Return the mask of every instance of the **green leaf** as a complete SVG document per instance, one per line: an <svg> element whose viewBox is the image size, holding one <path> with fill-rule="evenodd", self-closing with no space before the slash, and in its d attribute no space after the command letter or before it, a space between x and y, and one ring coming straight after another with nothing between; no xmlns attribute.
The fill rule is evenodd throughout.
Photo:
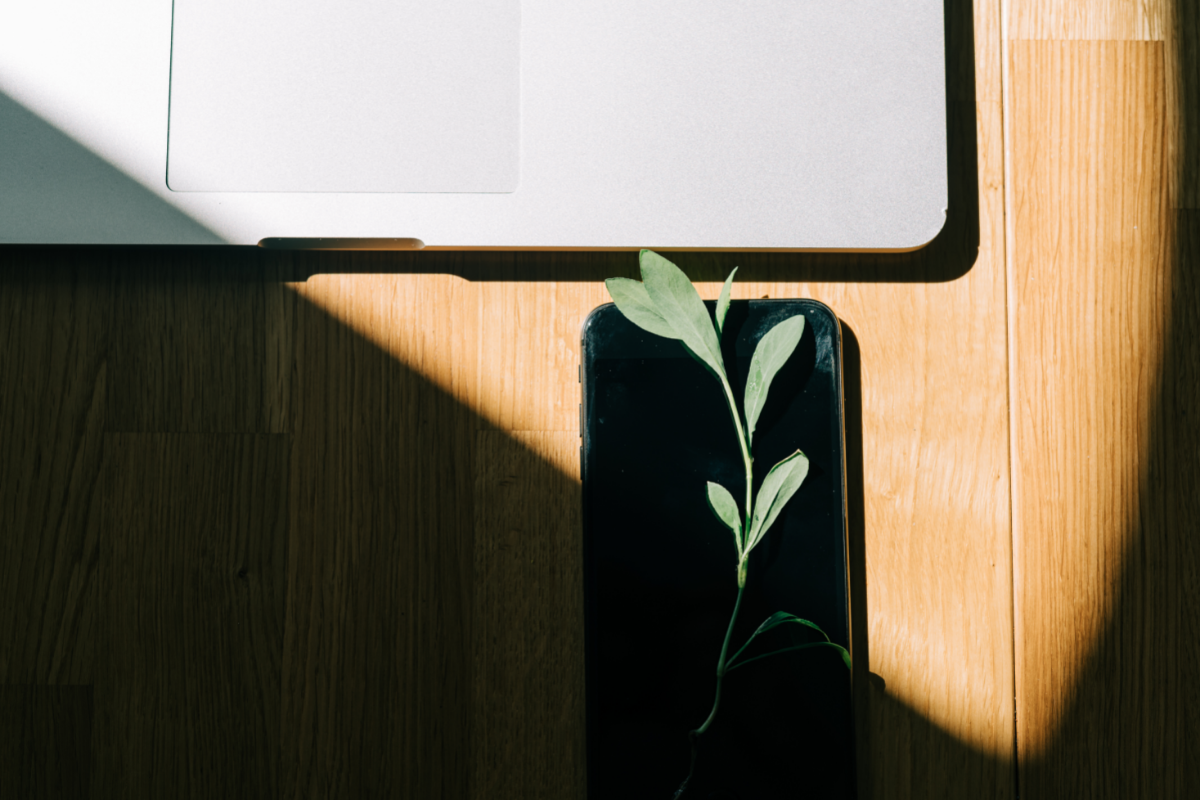
<svg viewBox="0 0 1200 800"><path fill-rule="evenodd" d="M617 307L628 320L644 330L662 337L673 339L680 339L655 306L642 282L626 278L610 278L605 282L611 298Z"/></svg>
<svg viewBox="0 0 1200 800"><path fill-rule="evenodd" d="M783 653L819 647L827 647L832 648L839 652L844 664L848 670L852 670L852 664L850 655L846 649L832 642L817 642L787 647L750 658L738 663L727 666L726 673L752 662Z"/></svg>
<svg viewBox="0 0 1200 800"><path fill-rule="evenodd" d="M706 308L692 284L685 274L668 260L649 250L641 250L640 263L644 285L655 307L680 340L700 359L721 378L725 377L722 357L714 326Z"/></svg>
<svg viewBox="0 0 1200 800"><path fill-rule="evenodd" d="M829 642L829 636L818 626L812 622L784 612L775 612L762 623L751 636L751 640L758 635L781 625L794 622L810 628L817 631Z"/></svg>
<svg viewBox="0 0 1200 800"><path fill-rule="evenodd" d="M744 394L744 408L746 417L748 441L752 443L757 421L768 396L769 387L775 376L793 353L802 336L805 325L805 316L797 315L778 323L760 340L753 354Z"/></svg>
<svg viewBox="0 0 1200 800"><path fill-rule="evenodd" d="M838 645L829 642L829 645L837 649L841 656L844 664L848 670L852 670L852 662L850 653L844 648Z"/></svg>
<svg viewBox="0 0 1200 800"><path fill-rule="evenodd" d="M781 611L773 614L764 621L750 636L738 651L730 658L728 663L732 664L747 649L757 636L778 626L793 622L803 625L815 630L823 636L828 644L829 638L820 627L809 621Z"/></svg>
<svg viewBox="0 0 1200 800"><path fill-rule="evenodd" d="M747 543L744 551L749 552L762 539L778 517L786 504L799 488L808 473L809 465L808 458L798 450L774 466L763 481L755 501L753 517Z"/></svg>
<svg viewBox="0 0 1200 800"><path fill-rule="evenodd" d="M742 548L741 541L742 525L738 508L732 495L722 486L713 482L707 482L707 502L714 515L733 532L738 552L740 557Z"/></svg>
<svg viewBox="0 0 1200 800"><path fill-rule="evenodd" d="M724 325L724 321L729 308L731 297L731 288L733 280L738 268L736 266L726 279L716 304L716 309L715 318L717 335L719 340L723 333Z"/></svg>

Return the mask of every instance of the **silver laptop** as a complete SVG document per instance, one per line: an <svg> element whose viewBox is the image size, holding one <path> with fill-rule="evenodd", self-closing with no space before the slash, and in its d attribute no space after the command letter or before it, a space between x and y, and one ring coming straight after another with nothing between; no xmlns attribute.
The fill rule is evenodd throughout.
<svg viewBox="0 0 1200 800"><path fill-rule="evenodd" d="M947 184L942 0L656 0L439 0L205 0L23 3L6 0L0 30L0 242L218 244L334 247L908 250L928 243L945 224Z"/></svg>

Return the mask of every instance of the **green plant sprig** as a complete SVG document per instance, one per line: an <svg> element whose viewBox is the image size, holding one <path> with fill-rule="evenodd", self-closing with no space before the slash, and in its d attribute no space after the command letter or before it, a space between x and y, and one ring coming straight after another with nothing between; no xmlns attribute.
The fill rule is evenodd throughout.
<svg viewBox="0 0 1200 800"><path fill-rule="evenodd" d="M808 473L809 461L799 449L772 467L753 497L753 436L773 379L795 350L805 329L805 318L800 314L776 324L762 338L753 353L740 411L724 366L720 343L730 302L736 267L723 284L713 319L687 276L671 262L650 250L642 250L639 259L642 282L624 278L609 278L605 284L615 305L631 322L650 333L680 341L686 351L720 382L734 425L745 469L745 500L742 512L727 487L708 481L705 498L714 516L733 533L737 556L736 569L738 593L717 663L715 698L708 718L689 734L693 744L693 769L695 757L695 740L711 727L720 705L722 681L729 671L775 654L817 647L831 647L838 650L847 668L851 668L850 653L832 641L816 624L784 612L777 612L763 622L732 657L727 657L747 580L747 565L750 552L762 541L790 499L796 494ZM759 634L789 622L816 630L826 641L796 645L737 661ZM675 796L682 794L691 776L691 771Z"/></svg>

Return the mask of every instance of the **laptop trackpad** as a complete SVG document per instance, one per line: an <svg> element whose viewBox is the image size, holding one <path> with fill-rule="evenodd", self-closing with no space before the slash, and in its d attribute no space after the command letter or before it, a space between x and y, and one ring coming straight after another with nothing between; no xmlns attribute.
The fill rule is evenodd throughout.
<svg viewBox="0 0 1200 800"><path fill-rule="evenodd" d="M167 183L174 191L311 192L513 192L519 176L519 0L193 0L174 0Z"/></svg>

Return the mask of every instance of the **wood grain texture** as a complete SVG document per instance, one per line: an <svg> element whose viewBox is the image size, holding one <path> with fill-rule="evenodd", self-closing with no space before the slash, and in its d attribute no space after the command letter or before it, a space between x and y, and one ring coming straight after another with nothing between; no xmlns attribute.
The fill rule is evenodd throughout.
<svg viewBox="0 0 1200 800"><path fill-rule="evenodd" d="M306 320L322 319L342 327L379 352L421 374L431 385L479 413L480 300L479 287L460 277L436 271L406 275L404 270L387 274L319 274L302 283L289 284L289 289L305 306L321 310L325 315L309 315ZM355 266L355 260L337 258L312 260L311 268ZM461 254L439 257L438 266L461 270ZM295 370L299 371L304 360L297 356Z"/></svg>
<svg viewBox="0 0 1200 800"><path fill-rule="evenodd" d="M1016 42L1011 49L1015 292L1013 370L1017 455L1014 509L1017 692L1022 792L1031 797L1185 796L1198 777L1186 750L1194 716L1195 644L1183 638L1195 613L1200 565L1191 546L1200 466L1196 456L1197 424L1189 410L1200 387L1197 376L1194 219L1185 213L1179 220L1179 250L1173 246L1176 220L1170 208L1166 139L1164 48L1158 43Z"/></svg>
<svg viewBox="0 0 1200 800"><path fill-rule="evenodd" d="M122 344L111 351L107 431L148 432L273 433L289 431L288 407L291 370L291 295L276 281L264 280L264 270L255 254L235 251L218 260L187 250L167 262L139 257L119 265L115 271L115 339Z"/></svg>
<svg viewBox="0 0 1200 800"><path fill-rule="evenodd" d="M0 800L84 800L89 797L92 723L92 688L88 686L28 686L0 685L0 778Z"/></svg>
<svg viewBox="0 0 1200 800"><path fill-rule="evenodd" d="M1158 576L1144 572L1139 587L1146 601L1130 605L1131 618L1149 606L1157 615L1164 612L1176 628L1168 633L1177 659L1169 675L1169 702L1175 704L1174 730L1168 731L1178 738L1171 753L1160 756L1160 774L1168 779L1163 796L1184 796L1200 783L1200 764L1190 755L1200 751L1200 617L1200 543L1194 533L1200 515L1200 409L1196 406L1200 390L1200 209L1176 211L1168 336L1164 350L1164 367L1158 433L1162 447L1153 479L1161 479L1159 494L1164 500L1166 523L1152 542L1157 567L1165 566L1176 592L1168 596L1158 584ZM1163 565L1164 554L1172 563Z"/></svg>
<svg viewBox="0 0 1200 800"><path fill-rule="evenodd" d="M545 253L268 254L226 250L113 253L87 250L58 253L69 269L111 278L110 288L4 295L6 304L43 303L19 325L4 318L3 374L40 385L42 365L72 364L63 374L92 376L94 405L49 382L19 405L2 394L4 456L52 502L31 502L5 481L3 514L21 514L23 532L0 542L0 572L52 611L0 617L7 682L94 681L93 796L420 797L578 797L582 778L578 583L571 582L577 487L578 331L609 276L636 274L634 254ZM740 264L738 297L812 296L829 303L851 330L857 355L850 426L858 642L871 675L861 690L863 798L1014 797L1010 594L999 4L947 2L950 190L948 227L928 249L907 255L681 254L674 256L713 298L727 271ZM104 588L94 603L78 601L45 562ZM66 430L134 431L77 443L55 420L74 420ZM42 267L38 250L14 255L24 281ZM97 609L96 635L74 622L74 608ZM29 509L71 509L56 528ZM281 277L296 268L314 277L288 287ZM53 411L58 396L73 398L70 413Z"/></svg>
<svg viewBox="0 0 1200 800"><path fill-rule="evenodd" d="M884 679L870 684L869 795L877 797L1012 797L1012 672L1003 210L1003 157L999 101L951 103L951 218L943 235L925 252L899 257L676 253L670 256L701 283L701 294L715 298L721 280L735 264L741 266L735 297L811 296L829 303L857 334L862 358L861 421L864 482L870 669ZM578 258L562 254L517 258L532 273L541 274L552 257L558 284L482 284L480 414L501 426L576 431L576 407L546 383L574 383L575 363L557 362L552 347L566 349L592 304L606 299L598 281L607 275L632 275L637 260L631 255ZM955 76L980 72L978 95L999 98L998 69L956 63ZM841 283L802 278L838 272L871 276L870 283ZM987 42L988 30L973 31Z"/></svg>
<svg viewBox="0 0 1200 800"><path fill-rule="evenodd" d="M962 235L972 215L954 211L945 237L921 254L913 269L935 271L939 261L973 258L972 270L957 281L882 285L806 283L755 280L770 269L770 258L738 258L747 282L735 288L735 297L813 297L829 304L856 336L861 360L861 415L857 423L861 432L866 598L870 671L883 680L870 681L870 797L1012 797L1012 717L1011 620L1003 236L1002 157L998 104L952 104L954 130L970 134L976 148L951 151L958 191L978 186L978 238Z"/></svg>
<svg viewBox="0 0 1200 800"><path fill-rule="evenodd" d="M475 498L474 699L473 797L487 800L583 797L585 771L582 556L580 488L578 475L579 439L575 433L542 433L483 431L477 437Z"/></svg>
<svg viewBox="0 0 1200 800"><path fill-rule="evenodd" d="M1187 3L1191 0L1009 0L1008 38L1019 40L1133 40L1150 41L1163 39L1170 25L1175 3Z"/></svg>
<svg viewBox="0 0 1200 800"><path fill-rule="evenodd" d="M0 684L90 683L96 619L96 572L99 555L96 516L107 378L108 323L111 317L111 286L106 277L93 275L61 254L39 251L20 260L10 258L0 278Z"/></svg>
<svg viewBox="0 0 1200 800"><path fill-rule="evenodd" d="M283 665L282 796L290 798L389 797L464 797L468 794L471 714L474 440L478 419L469 408L435 383L473 372L474 358L459 360L439 348L457 347L456 326L478 314L461 280L444 276L358 276L314 279L303 288L296 329L295 434L291 467L287 618ZM354 332L369 329L373 340Z"/></svg>
<svg viewBox="0 0 1200 800"><path fill-rule="evenodd" d="M104 581L104 639L97 653L96 708L91 789L94 797L260 798L277 796L279 766L281 665L286 581L288 437L284 435L112 434L105 438Z"/></svg>
<svg viewBox="0 0 1200 800"><path fill-rule="evenodd" d="M480 286L482 314L480 337L480 409L499 429L541 431L579 431L579 391L578 376L581 328L587 312L610 299L601 282L542 282L491 281ZM608 257L613 269L624 273L636 268L636 255ZM561 265L571 269L569 262Z"/></svg>
<svg viewBox="0 0 1200 800"><path fill-rule="evenodd" d="M970 102L979 101L1001 103L1003 94L1000 71L1001 59L1001 8L999 3L952 0L944 5L946 60L946 92L948 102Z"/></svg>
<svg viewBox="0 0 1200 800"><path fill-rule="evenodd" d="M1171 194L1175 208L1200 209L1200 98L1200 4L1186 0L1176 0L1174 7L1173 25L1169 28L1166 48L1167 98L1169 173L1174 180Z"/></svg>

